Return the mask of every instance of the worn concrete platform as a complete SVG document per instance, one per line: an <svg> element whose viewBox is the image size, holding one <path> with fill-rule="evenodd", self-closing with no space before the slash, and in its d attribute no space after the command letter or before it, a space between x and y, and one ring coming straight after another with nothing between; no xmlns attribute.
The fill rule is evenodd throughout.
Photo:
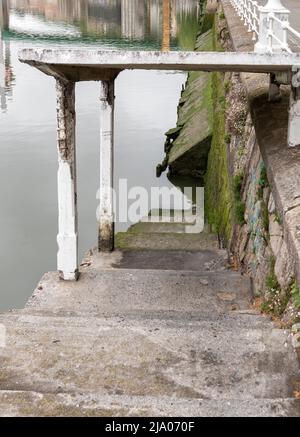
<svg viewBox="0 0 300 437"><path fill-rule="evenodd" d="M0 316L0 324L6 328L6 347L0 349L0 416L182 416L276 416L300 417L300 401L293 397L300 384L300 371L290 332L278 329L275 324L251 308L251 285L250 280L227 268L226 252L213 249L187 253L185 265L194 269L182 270L185 251L120 251L110 254L89 253L83 262L80 279L76 284L60 281L57 273L49 273L44 276L25 308ZM173 265L173 269L161 270L156 262ZM142 261L139 269L131 269L139 255ZM148 263L148 268L143 268L143 263ZM181 270L175 269L182 263Z"/></svg>
<svg viewBox="0 0 300 437"><path fill-rule="evenodd" d="M219 322L175 321L116 318L56 317L47 315L33 316L26 313L1 318L7 329L7 346L1 353L1 372L0 389L6 391L28 391L44 393L96 393L105 396L140 396L150 396L159 398L164 395L176 399L250 399L261 398L272 399L292 397L295 383L299 375L297 361L288 359L294 353L286 333L281 330L262 326L254 328L245 326L239 330Z"/></svg>
<svg viewBox="0 0 300 437"><path fill-rule="evenodd" d="M26 309L30 311L41 310L56 310L84 312L91 315L98 314L117 314L135 311L201 311L221 312L233 306L237 309L247 309L250 304L250 281L239 274L231 271L221 272L211 272L203 273L194 271L126 270L96 270L92 266L82 272L80 281L73 283L59 281L58 273L48 273L42 279L37 289L27 304Z"/></svg>

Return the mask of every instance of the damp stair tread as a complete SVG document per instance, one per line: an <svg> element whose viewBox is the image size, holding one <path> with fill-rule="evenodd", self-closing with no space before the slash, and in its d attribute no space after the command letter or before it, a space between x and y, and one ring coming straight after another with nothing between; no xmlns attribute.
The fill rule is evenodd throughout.
<svg viewBox="0 0 300 437"><path fill-rule="evenodd" d="M204 399L177 399L173 397L144 397L103 395L95 393L81 394L71 394L65 393L55 394L30 391L0 391L0 411L1 417L120 417L300 417L300 400L291 398L281 399L218 399L214 400Z"/></svg>
<svg viewBox="0 0 300 437"><path fill-rule="evenodd" d="M82 312L90 315L102 313L111 314L135 312L139 311L148 312L162 311L169 312L190 312L194 311L219 314L231 310L247 310L251 302L251 283L249 279L234 271L220 271L206 272L188 271L121 269L106 269L93 268L93 263L89 267L83 270L79 282L61 282L56 271L45 274L34 293L26 305L25 310L56 310Z"/></svg>
<svg viewBox="0 0 300 437"><path fill-rule="evenodd" d="M133 396L137 401L136 408L143 407L143 397L165 397L179 401L189 399L194 401L202 399L218 400L243 399L243 400L289 398L293 395L294 385L300 378L298 365L288 332L272 327L252 327L250 320L248 327L224 326L222 322L214 323L155 320L129 320L125 318L65 317L25 314L21 312L0 317L0 322L5 326L7 343L5 348L0 349L1 364L0 391L25 391L41 393L89 394L94 393L104 396L118 395Z"/></svg>
<svg viewBox="0 0 300 437"><path fill-rule="evenodd" d="M141 250L186 250L190 251L209 250L215 250L219 249L219 244L217 236L215 234L201 233L177 233L172 232L168 233L164 232L160 233L138 232L127 232L125 233L120 233L116 235L116 248L120 249Z"/></svg>

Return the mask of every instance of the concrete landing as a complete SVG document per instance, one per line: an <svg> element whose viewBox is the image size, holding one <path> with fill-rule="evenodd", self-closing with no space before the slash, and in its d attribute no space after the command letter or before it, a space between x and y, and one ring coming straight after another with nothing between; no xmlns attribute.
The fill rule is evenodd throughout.
<svg viewBox="0 0 300 437"><path fill-rule="evenodd" d="M138 311L148 312L157 311L173 311L177 312L192 311L222 312L233 309L248 309L250 304L250 281L239 274L231 271L221 272L210 272L204 273L193 271L129 270L102 270L94 269L93 265L82 272L80 280L76 283L64 282L60 281L57 273L49 273L44 276L35 292L26 306L26 310L31 312L37 310L73 312L74 311L91 315L108 314L125 314Z"/></svg>
<svg viewBox="0 0 300 437"><path fill-rule="evenodd" d="M0 349L0 416L179 416L183 417L250 416L300 416L300 401L292 398L300 383L300 371L290 332L278 329L271 321L251 309L251 284L247 278L227 269L226 252L212 249L195 252L167 251L115 252L111 254L90 253L83 262L80 280L76 284L60 281L57 273L49 273L44 276L25 308L0 316L0 324L6 328L6 347ZM149 268L159 262L172 264L174 268L165 270ZM190 270L175 270L186 254L186 267L196 263ZM131 269L139 254L141 259L140 269ZM149 262L148 270L142 265Z"/></svg>

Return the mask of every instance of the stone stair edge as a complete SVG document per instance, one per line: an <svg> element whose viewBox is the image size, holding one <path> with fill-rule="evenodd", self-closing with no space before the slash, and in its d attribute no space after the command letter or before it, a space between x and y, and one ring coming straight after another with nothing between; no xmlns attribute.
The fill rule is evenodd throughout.
<svg viewBox="0 0 300 437"><path fill-rule="evenodd" d="M178 399L171 397L164 396L156 397L146 396L102 395L95 393L76 394L64 393L51 394L34 391L12 391L2 390L0 394L0 417L20 415L28 416L32 415L57 416L69 416L70 414L83 417L94 412L96 416L100 417L109 413L117 417L122 415L127 417L139 415L145 417L149 416L190 417L239 417L278 416L300 417L300 399L291 398L259 399L203 399ZM23 405L30 400L35 409L30 411Z"/></svg>

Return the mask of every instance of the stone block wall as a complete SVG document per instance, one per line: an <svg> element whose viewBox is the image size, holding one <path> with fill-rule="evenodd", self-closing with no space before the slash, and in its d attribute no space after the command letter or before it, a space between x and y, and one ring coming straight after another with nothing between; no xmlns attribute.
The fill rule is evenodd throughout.
<svg viewBox="0 0 300 437"><path fill-rule="evenodd" d="M227 244L232 260L233 267L239 268L253 279L253 289L258 303L264 311L288 324L300 321L300 295L298 286L300 279L300 149L287 149L288 89L282 89L282 101L272 103L268 101L269 78L265 75L245 74L226 74L224 80L224 92L226 100L226 109L225 118L228 166L232 184L232 229L231 236ZM219 11L219 34L220 42L225 50L242 51L254 50L250 35L240 19L233 10L229 0L221 0ZM224 31L224 17L226 27Z"/></svg>

